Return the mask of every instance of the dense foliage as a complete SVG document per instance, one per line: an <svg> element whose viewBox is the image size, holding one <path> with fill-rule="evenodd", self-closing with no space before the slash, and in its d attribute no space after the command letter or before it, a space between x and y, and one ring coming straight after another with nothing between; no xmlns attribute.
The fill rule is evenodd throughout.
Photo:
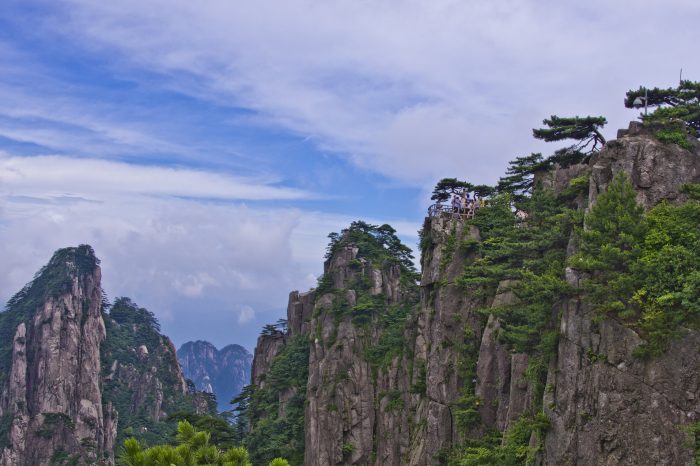
<svg viewBox="0 0 700 466"><path fill-rule="evenodd" d="M666 349L670 339L682 332L683 328L700 328L700 202L693 199L676 207L663 202L646 213L636 203L634 190L624 174L619 174L613 180L605 193L601 194L586 218L586 229L577 232L581 251L571 259L572 266L590 273L591 277L586 283L587 297L601 316L612 316L620 319L643 335L647 343L637 350L640 356L656 356Z"/></svg>
<svg viewBox="0 0 700 466"><path fill-rule="evenodd" d="M464 192L471 192L474 186L469 182L458 180L455 178L444 178L437 183L432 193L431 199L439 203L448 201L454 194Z"/></svg>
<svg viewBox="0 0 700 466"><path fill-rule="evenodd" d="M534 186L534 177L535 173L547 170L550 166L549 162L545 161L541 153L533 153L527 156L516 157L509 165L506 171L506 175L499 180L496 189L500 194L509 194L514 200L519 201L523 200L532 193Z"/></svg>
<svg viewBox="0 0 700 466"><path fill-rule="evenodd" d="M448 466L518 466L535 464L537 449L529 445L532 433L540 441L549 426L549 421L543 413L532 416L524 415L514 422L508 430L501 435L493 431L481 439L469 442L464 446L453 451L448 461Z"/></svg>
<svg viewBox="0 0 700 466"><path fill-rule="evenodd" d="M244 431L246 445L250 452L252 461L256 464L265 464L279 457L287 458L294 464L303 464L304 452L304 407L308 374L309 340L301 335L290 338L275 359L268 373L264 375L264 388L251 385L246 386L241 394L232 401L237 407L239 428ZM280 392L290 390L294 393L286 403L284 413L280 413L279 398Z"/></svg>
<svg viewBox="0 0 700 466"><path fill-rule="evenodd" d="M566 204L570 196L582 187L572 183L571 190L561 195L556 195L551 191L536 189L533 196L516 204L529 214L526 220L518 221L512 213L508 197L500 197L493 200L490 208L481 210L471 222L480 228L481 241L465 241L461 247L476 252L477 258L467 265L459 283L473 294L493 296L499 283L510 279L510 289L499 292L514 292L519 303L495 309L491 308L485 309L485 313L495 313L502 321L502 338L517 351L533 354L546 336L546 329L552 326L552 311L554 304L571 293L564 279L567 244L573 227L581 222L581 215Z"/></svg>
<svg viewBox="0 0 700 466"><path fill-rule="evenodd" d="M204 430L199 430L187 421L179 421L177 428L177 445L156 445L146 449L134 438L130 438L125 441L117 462L124 466L252 466L248 453L244 447L235 447L222 449L220 444L212 441L210 433ZM283 460L278 458L278 461L270 463L270 466L278 466L289 465Z"/></svg>
<svg viewBox="0 0 700 466"><path fill-rule="evenodd" d="M648 98L647 105L651 107L655 107L656 111L649 115L652 121L656 121L655 114L658 110L672 108L680 111L673 114L663 112L657 116L663 116L671 118L677 118L686 126L694 130L693 134L697 136L697 131L700 131L700 82L695 82L688 80L682 80L677 87L661 89L657 87L653 88L647 88L641 87L635 90L631 90L626 93L625 104L626 108L632 108L637 98L643 99Z"/></svg>
<svg viewBox="0 0 700 466"><path fill-rule="evenodd" d="M339 233L334 232L328 235L330 241L327 247L326 259L331 258L343 245L354 244L359 250L357 259L363 258L380 267L386 263L395 263L400 265L404 273L416 276L411 249L402 243L396 234L396 230L387 224L379 226L369 224L363 221L353 221L349 228L343 230Z"/></svg>
<svg viewBox="0 0 700 466"><path fill-rule="evenodd" d="M655 109L652 113L642 115L643 123L652 129L659 140L663 142L676 144L687 149L692 148L688 138L697 138L700 134L700 82L685 80L680 82L678 87L662 89L658 88L640 88L636 90L631 90L626 93L625 106L631 108L635 105L635 101L647 99L647 105Z"/></svg>
<svg viewBox="0 0 700 466"><path fill-rule="evenodd" d="M186 421L198 430L207 431L210 435L210 440L219 447L225 449L229 449L240 445L242 441L240 434L232 424L229 419L216 415L208 414L200 414L189 411L179 411L168 415L168 421ZM217 403L214 399L214 409ZM197 395L207 395L201 393Z"/></svg>
<svg viewBox="0 0 700 466"><path fill-rule="evenodd" d="M177 418L169 418L162 420L154 419L153 408L157 394L155 384L150 384L144 394L145 398L141 400L134 399L134 391L131 385L141 382L142 378L148 375L157 377L162 384L162 410L168 413L178 413L182 416L194 413L193 401L194 393L182 393L175 351L167 337L160 334L160 327L153 313L144 308L139 307L128 298L118 298L103 316L106 329L106 337L101 346L101 364L104 382L103 391L104 403L112 402L119 415L117 445L128 437L135 437L148 446L168 442L174 433L177 426ZM137 350L142 346L146 346L147 354ZM117 369L116 373L112 373L113 368Z"/></svg>

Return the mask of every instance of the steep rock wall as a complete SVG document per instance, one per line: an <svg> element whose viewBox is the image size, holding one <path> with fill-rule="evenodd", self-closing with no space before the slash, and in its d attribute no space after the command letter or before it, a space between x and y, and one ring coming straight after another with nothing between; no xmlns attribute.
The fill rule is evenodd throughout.
<svg viewBox="0 0 700 466"><path fill-rule="evenodd" d="M517 303L512 281L502 281L493 296L471 295L456 283L466 265L476 258L458 245L465 241L480 241L480 231L458 218L446 214L425 220L419 307L407 317L402 336L408 347L381 367L373 366L365 355L380 339L379 325L361 326L339 309L356 304L358 277L369 281L369 290L390 302L399 302L402 290L400 277L358 259L359 247L350 244L326 261L325 273L342 293L292 292L288 309L289 333L263 337L256 351L257 370L252 382L258 383L289 335L305 335L311 342L305 423L306 465L446 465L445 452L471 438L481 438L491 429L504 432L521 416L543 409L551 422L544 439L531 438L530 447L541 448L537 461L539 465L693 465L695 453L684 427L700 419L699 347L700 335L692 330L673 342L664 356L642 361L631 354L643 339L631 329L612 319L594 322L592 309L580 297L561 300L551 311L560 328L557 353L550 363L544 395L526 376L530 356L513 352L500 340L501 323L487 308ZM617 172L626 171L634 184L640 204L649 209L661 201L682 202L687 198L678 191L683 183L700 181L700 146L691 151L661 143L635 123L588 162L536 175L536 182L559 193L568 189L573 179L589 177L589 191L567 201L582 211L592 205ZM463 395L472 394L478 408L478 422L461 424ZM565 277L571 286L580 288L583 276L568 268ZM573 236L566 251L569 256L577 251Z"/></svg>
<svg viewBox="0 0 700 466"><path fill-rule="evenodd" d="M58 250L49 262L26 287L14 296L0 315L0 334L9 336L8 341L0 340L0 364L3 369L0 376L0 466L42 466L52 464L114 464L114 449L127 433L148 440L160 440L149 428L156 426L173 410L195 410L191 405L196 396L190 398L171 341L161 334L153 313L137 307L126 298L117 299L109 314L104 313L100 263L90 245Z"/></svg>
<svg viewBox="0 0 700 466"><path fill-rule="evenodd" d="M100 345L106 335L101 313L100 269L92 250L71 248L57 253L43 273L58 277L53 290L28 289L29 294L46 297L38 301L29 321L18 324L14 335L9 383L3 390L0 411L3 417L11 419L9 440L0 457L0 464L16 466L49 464L53 459L71 457L90 462L109 461L114 440L114 431L109 422L105 423L100 386Z"/></svg>
<svg viewBox="0 0 700 466"><path fill-rule="evenodd" d="M379 337L374 315L372 325L355 325L352 315L345 312L339 317L338 312L356 307L359 291L349 287L364 284L368 296L378 296L387 306L398 305L404 292L401 288L398 266L390 266L383 269L374 268L366 261L356 259L360 248L348 244L326 262L325 273L332 277L334 288L341 292L323 294L317 299L307 328L314 329L313 340L310 351L305 434L305 464L312 465L341 464L370 464L380 456L384 464L395 464L394 452L386 451L386 441L397 435L395 427L398 423L381 415L389 411L382 403L387 393L393 393L396 380L406 377L389 377L372 367L366 356L369 346L378 341ZM290 321L305 320L304 314L309 315L307 307L289 308L292 312L301 310L302 318L290 316ZM401 441L389 441L392 446ZM403 372L399 367L394 372Z"/></svg>
<svg viewBox="0 0 700 466"><path fill-rule="evenodd" d="M635 331L612 319L593 321L593 311L587 303L577 298L563 303L558 354L551 366L543 406L552 423L545 440L545 451L539 462L548 465L694 465L695 452L683 427L700 419L700 385L698 375L700 368L700 333L688 330L682 338L674 340L666 353L650 360L641 360L631 354L643 341ZM661 201L682 202L686 197L678 191L684 183L700 182L700 144L690 152L675 145L661 143L636 123L631 123L629 130L621 131L618 139L610 142L591 162L592 168L589 199L591 205L618 171L627 173L636 189L638 202L647 209ZM572 286L581 287L582 275L569 269L566 278Z"/></svg>

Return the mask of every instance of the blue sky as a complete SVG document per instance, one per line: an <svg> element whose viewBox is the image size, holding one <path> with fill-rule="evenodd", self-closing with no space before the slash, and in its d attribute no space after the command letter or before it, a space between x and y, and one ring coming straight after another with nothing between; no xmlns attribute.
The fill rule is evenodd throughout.
<svg viewBox="0 0 700 466"><path fill-rule="evenodd" d="M494 183L514 156L557 149L532 140L530 130L551 114L603 114L610 122L605 133L610 137L636 115L621 105L625 90L644 84L674 86L681 67L688 79L700 80L700 64L693 58L700 8L696 1L488 1L408 0L350 1L116 0L111 2L4 0L0 17L0 246L5 272L0 278L0 299L4 300L26 283L56 248L89 242L103 260L103 283L110 297L128 295L157 314L165 332L179 345L190 339L207 339L219 346L235 342L252 349L260 327L283 316L289 290L310 288L321 271L326 235L359 218L393 225L409 245L414 246L432 186L440 177L453 176L479 183Z"/></svg>

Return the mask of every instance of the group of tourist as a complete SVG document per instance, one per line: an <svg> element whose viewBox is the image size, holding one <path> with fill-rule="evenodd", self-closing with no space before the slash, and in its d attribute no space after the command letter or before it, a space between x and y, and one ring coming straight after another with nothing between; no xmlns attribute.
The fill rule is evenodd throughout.
<svg viewBox="0 0 700 466"><path fill-rule="evenodd" d="M475 193L473 197L471 197L469 192L465 191L454 193L451 201L452 213L465 215L469 218L472 218L480 208L485 207L487 202L485 198L481 198ZM439 203L437 208L441 211Z"/></svg>
<svg viewBox="0 0 700 466"><path fill-rule="evenodd" d="M454 192L449 206L443 206L441 199L434 205L430 207L428 213L430 217L436 216L442 213L450 213L454 216L463 216L467 218L473 218L480 208L486 207L490 204L488 199L481 197L474 193L473 198L468 191L458 191ZM528 213L512 206L512 210L516 218L518 226L524 225L529 217Z"/></svg>

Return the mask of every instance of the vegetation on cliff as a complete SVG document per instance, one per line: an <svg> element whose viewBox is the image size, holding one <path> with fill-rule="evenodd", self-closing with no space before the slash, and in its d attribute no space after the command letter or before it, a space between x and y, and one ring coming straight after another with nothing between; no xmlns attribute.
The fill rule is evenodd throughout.
<svg viewBox="0 0 700 466"><path fill-rule="evenodd" d="M18 326L23 323L29 323L41 309L48 300L55 299L72 292L74 281L84 287L87 280L91 277L100 263L89 244L80 246L60 249L55 252L49 262L36 273L33 279L18 292L7 302L4 311L0 313L0 391L6 390L9 376L12 370L13 342ZM8 409L0 418L0 449L10 446L9 435L14 413ZM63 415L58 420L59 424L71 425L71 420ZM53 430L47 427L39 431L40 435L52 435ZM86 313L87 301L82 310ZM27 343L21 336L22 344ZM84 315L82 325L86 316Z"/></svg>
<svg viewBox="0 0 700 466"><path fill-rule="evenodd" d="M700 328L700 215L700 202L692 198L679 206L662 203L645 213L636 203L635 192L628 178L620 173L612 181L606 192L601 194L586 217L586 229L580 229L577 234L580 252L570 259L573 267L591 274L585 285L587 296L601 316L611 316L618 318L639 332L647 340L636 352L641 356L657 356L666 349L670 339L686 328Z"/></svg>
<svg viewBox="0 0 700 466"><path fill-rule="evenodd" d="M159 324L153 313L135 304L128 298L117 298L112 305L104 308L103 313L107 336L100 348L103 383L103 404L112 403L118 413L119 419L116 445L120 445L127 437L134 437L147 445L170 442L175 432L178 419L187 418L191 421L210 426L226 435L219 424L225 421L216 417L215 405L209 406L207 415L195 414L195 397L203 395L192 391L185 391L174 349L169 339L161 334Z"/></svg>
<svg viewBox="0 0 700 466"><path fill-rule="evenodd" d="M62 248L56 251L49 262L36 273L33 279L18 292L7 302L4 312L0 313L0 386L4 385L11 368L12 350L12 343L18 324L31 320L39 307L47 300L51 298L56 298L71 291L73 280L77 278L81 280L93 273L99 264L99 260L90 245L81 245L77 247Z"/></svg>
<svg viewBox="0 0 700 466"><path fill-rule="evenodd" d="M657 138L663 142L676 144L687 149L692 147L687 137L696 138L700 135L700 83L687 80L682 80L676 88L641 88L627 92L624 105L629 108L646 105L655 109L651 113L642 115L642 119L645 124L653 129Z"/></svg>
<svg viewBox="0 0 700 466"><path fill-rule="evenodd" d="M125 441L119 457L119 463L126 466L252 466L248 452L242 447L223 448L220 444L213 441L209 432L197 429L187 421L182 421L177 424L176 445L156 445L146 449L136 438L130 438Z"/></svg>
<svg viewBox="0 0 700 466"><path fill-rule="evenodd" d="M449 425L450 444L428 460L451 465L531 465L542 452L545 434L557 428L557 406L550 402L557 387L551 368L557 366L557 350L568 341L560 338L562 315L576 308L596 315L590 332L594 333L605 318L635 330L636 357L653 358L664 353L673 339L700 327L700 187L687 185L688 202L662 203L645 212L637 203L638 194L624 175L596 177L592 160L619 155L620 142L601 153L605 140L600 129L607 121L601 116L567 117L552 116L532 135L546 141L574 141L548 157L536 153L514 159L496 187L478 186L456 178L445 178L436 185L431 199L441 203L466 190L489 200L471 219L434 209L430 214L443 217L428 219L420 235L424 262L435 266L423 287L424 307L416 306L416 276L410 250L399 243L392 227L355 222L347 229L330 235L326 275L320 278L315 300L325 297L314 311L315 326L308 335L292 337L278 357L288 358L294 338L310 338L324 350L323 362L337 363L332 351L348 341L337 334L339 324L351 323L353 343L366 348L343 353L344 358L360 357L371 366L375 383L388 368L395 377L410 378L410 387L380 392L386 409L372 411L377 417L371 432L401 436L375 429L384 422L395 428L396 419L408 420L408 442L429 429L447 429L435 422ZM291 392L303 400L304 380L287 380L273 387L267 378L262 387L248 387L241 414L250 427L251 450L264 451L267 437L276 445L262 459L303 446L303 409L290 415L288 403L280 401ZM658 100L659 109L643 119L644 125L629 144L646 143L655 150L667 150L648 136L686 148L694 147L696 84L684 83ZM497 324L494 364L502 390L520 390L527 399L511 416L508 394L504 399L480 399L477 394L480 333L488 320ZM370 270L399 264L407 299L390 305L373 287ZM448 378L434 368L430 379L426 375L426 362L416 356L434 352L436 346L452 349L429 361L434 365L446 364L458 385L446 387ZM329 435L324 447L341 451L345 462L357 452L357 446ZM384 455L411 455L411 447L396 446L397 453L379 449L376 445L361 447L372 461ZM509 413L495 421L482 417L484 404L503 404ZM453 321L439 314L436 296L448 296L458 318ZM318 371L331 392L346 380L349 374ZM430 338L421 347L411 338L440 318L445 320L435 333L424 331ZM607 357L586 349L581 364L604 366ZM292 422L300 429L296 440L271 428ZM343 257L343 273L335 275L328 268L336 257ZM291 337L285 330L268 327L268 338ZM299 374L310 369L302 356L293 365ZM440 408L418 414L426 402ZM455 281L455 264L465 264ZM577 414L585 423L592 415L586 412ZM341 415L343 410L334 404L328 410ZM687 152L673 148L672 153L684 158ZM444 412L449 411L449 422L436 417ZM587 214L589 195L596 201ZM457 325L460 334L446 336ZM426 396L436 386L444 391ZM350 405L357 400L344 398L343 403ZM681 138L670 134L681 128ZM522 363L515 371L515 358ZM601 194L594 189L605 185ZM397 411L406 415L392 418Z"/></svg>
<svg viewBox="0 0 700 466"><path fill-rule="evenodd" d="M417 278L412 251L409 247L403 244L396 234L396 230L388 224L374 225L359 220L351 223L350 227L339 232L333 232L328 235L330 240L326 250L326 259L331 258L341 247L352 244L359 249L357 259L364 258L374 265L380 267L388 263L398 264L407 276ZM317 293L324 292L317 289Z"/></svg>
<svg viewBox="0 0 700 466"><path fill-rule="evenodd" d="M294 464L303 464L304 452L304 407L308 374L309 342L305 336L294 336L289 339L283 349L276 357L269 371L264 377L264 386L247 385L238 397L234 398L233 403L237 405L238 418L237 422L241 429L245 431L245 444L250 451L252 461L256 464L265 464L277 457L287 458ZM280 395L282 391L291 394L284 404L284 413L280 412Z"/></svg>

